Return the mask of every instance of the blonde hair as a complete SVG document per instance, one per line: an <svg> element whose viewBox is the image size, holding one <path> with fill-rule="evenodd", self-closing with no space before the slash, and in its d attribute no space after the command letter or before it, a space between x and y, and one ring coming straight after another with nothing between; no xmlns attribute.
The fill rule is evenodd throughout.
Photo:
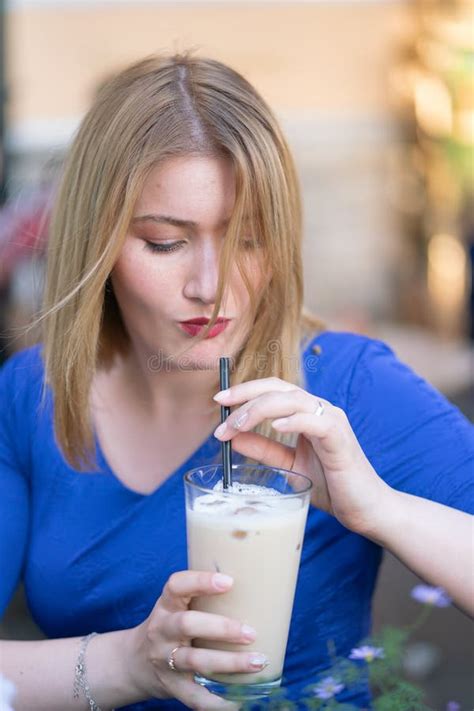
<svg viewBox="0 0 474 711"><path fill-rule="evenodd" d="M301 211L297 178L291 156L275 117L254 88L237 72L217 61L182 54L147 58L127 68L103 86L82 123L67 158L51 222L44 305L43 334L46 379L55 396L54 422L57 441L70 465L80 468L90 464L95 445L90 414L90 392L95 370L110 361L118 351L127 350L128 339L108 278L120 253L141 189L149 171L167 157L190 154L226 155L233 162L236 179L236 202L221 254L216 304L209 328L218 314L229 269L236 259L252 300L253 324L244 347L236 359L233 383L259 377L275 376L291 382L300 382L300 350L302 337L311 335L319 326L319 321L304 313L301 250ZM242 222L251 215L265 272L272 275L257 298L237 249Z"/></svg>

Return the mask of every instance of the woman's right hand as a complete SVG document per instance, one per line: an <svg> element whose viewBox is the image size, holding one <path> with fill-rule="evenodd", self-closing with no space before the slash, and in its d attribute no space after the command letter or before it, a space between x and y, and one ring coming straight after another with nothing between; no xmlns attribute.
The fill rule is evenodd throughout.
<svg viewBox="0 0 474 711"><path fill-rule="evenodd" d="M172 575L167 582L149 617L137 627L131 630L132 640L129 663L134 684L144 694L143 698L175 698L196 711L236 711L239 706L207 691L193 680L194 672L207 677L217 673L248 673L261 671L267 665L264 657L254 652L235 652L191 647L191 641L195 638L244 644L254 642L256 635L255 631L234 619L189 609L191 599L198 596L222 594L231 588L233 580L228 576L217 573L190 571L182 571ZM173 655L175 671L169 666L170 654L176 649Z"/></svg>

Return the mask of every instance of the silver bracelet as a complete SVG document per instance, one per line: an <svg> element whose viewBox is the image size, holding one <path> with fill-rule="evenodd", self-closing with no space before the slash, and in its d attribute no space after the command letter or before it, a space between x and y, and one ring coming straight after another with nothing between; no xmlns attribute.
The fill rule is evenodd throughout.
<svg viewBox="0 0 474 711"><path fill-rule="evenodd" d="M98 704L93 699L90 693L90 689L86 674L85 653L88 644L93 637L97 636L97 632L93 632L81 639L81 644L77 662L75 666L75 674L73 688L73 694L75 699L79 699L81 689L89 705L91 711L102 711Z"/></svg>

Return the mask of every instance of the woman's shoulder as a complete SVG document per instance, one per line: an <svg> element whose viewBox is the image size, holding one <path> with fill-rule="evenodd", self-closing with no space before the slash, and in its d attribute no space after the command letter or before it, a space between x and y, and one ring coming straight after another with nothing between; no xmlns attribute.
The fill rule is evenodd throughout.
<svg viewBox="0 0 474 711"><path fill-rule="evenodd" d="M378 352L383 351L393 355L393 352L387 344L380 340L367 335L344 331L324 330L309 336L303 344L303 354L307 356L312 354L322 356L329 358L334 362L354 362L363 354L369 356Z"/></svg>
<svg viewBox="0 0 474 711"><path fill-rule="evenodd" d="M41 405L43 401L43 389L44 371L41 353L41 346L34 346L12 354L0 369L0 474L5 472L13 460L18 464L18 471L29 472L28 462L32 434L38 434L38 425L40 421Z"/></svg>
<svg viewBox="0 0 474 711"><path fill-rule="evenodd" d="M355 375L358 371L358 366L365 355L373 348L384 347L384 345L366 336L342 331L324 330L309 336L302 342L300 383L308 391L326 399L345 410L347 404L348 396Z"/></svg>
<svg viewBox="0 0 474 711"><path fill-rule="evenodd" d="M307 343L303 352L302 363L303 377L306 389L327 398L344 409L373 409L376 401L386 405L390 402L398 402L402 399L413 406L415 400L422 409L430 406L445 407L448 401L408 365L399 359L393 349L383 341L368 336L346 332L325 331L313 336Z"/></svg>
<svg viewBox="0 0 474 711"><path fill-rule="evenodd" d="M0 366L0 372L4 378L6 373L10 375L24 373L28 371L31 375L45 372L42 355L43 348L41 344L37 344L18 351L9 356L5 362Z"/></svg>
<svg viewBox="0 0 474 711"><path fill-rule="evenodd" d="M302 363L304 371L305 380L307 384L315 383L322 384L327 380L340 390L344 384L346 391L361 369L366 369L381 356L394 362L398 362L394 353L388 345L379 340L365 335L348 332L326 330L313 335L307 339L302 348Z"/></svg>
<svg viewBox="0 0 474 711"><path fill-rule="evenodd" d="M42 346L39 344L19 351L10 356L0 368L0 387L4 397L10 395L17 401L22 399L27 394L39 394L42 390L44 378L44 366L42 356Z"/></svg>

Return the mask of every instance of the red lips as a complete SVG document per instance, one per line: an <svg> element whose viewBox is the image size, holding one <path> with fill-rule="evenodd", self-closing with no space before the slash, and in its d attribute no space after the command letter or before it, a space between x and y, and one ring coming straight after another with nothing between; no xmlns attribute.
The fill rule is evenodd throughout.
<svg viewBox="0 0 474 711"><path fill-rule="evenodd" d="M199 317L180 322L181 328L190 336L197 336L209 322L211 319L204 317ZM223 331L224 331L230 321L230 319L219 317L213 327L211 328L206 336L206 339L213 338L218 335Z"/></svg>
<svg viewBox="0 0 474 711"><path fill-rule="evenodd" d="M210 318L202 317L198 317L196 318L187 320L180 322L182 323L186 323L200 325L206 325L210 320ZM215 323L219 323L230 320L222 317L218 317L218 318Z"/></svg>

